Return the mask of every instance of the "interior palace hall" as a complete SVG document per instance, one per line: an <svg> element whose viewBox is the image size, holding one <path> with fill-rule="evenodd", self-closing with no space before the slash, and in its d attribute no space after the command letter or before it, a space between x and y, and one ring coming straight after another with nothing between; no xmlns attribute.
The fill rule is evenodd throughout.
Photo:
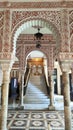
<svg viewBox="0 0 73 130"><path fill-rule="evenodd" d="M73 130L73 0L0 0L0 130Z"/></svg>

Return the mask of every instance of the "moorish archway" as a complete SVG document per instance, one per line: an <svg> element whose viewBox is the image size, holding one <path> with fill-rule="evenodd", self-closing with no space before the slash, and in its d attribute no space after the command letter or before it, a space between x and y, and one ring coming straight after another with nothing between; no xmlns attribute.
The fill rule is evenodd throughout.
<svg viewBox="0 0 73 130"><path fill-rule="evenodd" d="M51 30L54 37L55 37L56 41L56 48L58 51L56 52L58 52L60 48L61 40L60 34L58 30L55 26L55 25L48 21L43 20L45 19L41 19L31 20L29 18L29 20L25 22L24 20L20 25L20 27L18 24L12 33L13 34L12 37L13 46L13 50L12 54L15 55L16 51L16 45L17 39L23 30L25 30L30 27L35 26L42 26L47 28Z"/></svg>

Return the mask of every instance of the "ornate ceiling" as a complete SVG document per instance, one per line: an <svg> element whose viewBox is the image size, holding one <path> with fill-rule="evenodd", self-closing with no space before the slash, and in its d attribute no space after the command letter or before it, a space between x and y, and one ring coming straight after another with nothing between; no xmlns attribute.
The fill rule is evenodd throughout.
<svg viewBox="0 0 73 130"><path fill-rule="evenodd" d="M6 0L0 0L0 5L1 17L0 22L1 20L1 36L4 36L4 40L2 42L4 43L2 47L0 45L1 50L3 53L0 58L10 58L10 50L11 48L13 52L13 56L16 53L20 59L23 55L22 63L24 59L24 55L25 57L28 55L28 51L29 52L36 49L34 38L34 34L37 33L37 28L33 28L33 26L36 26L37 21L41 24L37 24L37 26L40 25L43 27L40 30L40 32L44 34L44 37L41 42L42 45L40 49L41 51L46 53L46 55L49 55L48 61L52 61L51 62L54 60L51 60L54 54L56 56L59 52L60 51L65 52L69 52L70 50L69 41L69 30L70 32L70 37L72 37L73 31L73 0ZM10 32L11 34L11 44L12 44L10 49ZM60 59L66 59L63 54ZM49 66L51 66L54 64L48 62ZM53 50L55 50L56 54L54 53L53 55ZM4 31L2 30L4 26L5 25ZM24 53L22 54L19 52L23 52ZM5 20L5 23L2 21ZM54 49L55 47L56 44L56 49ZM67 58L68 60L68 56L67 54ZM69 29L70 26L70 31ZM69 27L68 26L69 23ZM73 48L72 46L71 48ZM17 49L17 53L16 51ZM19 55L20 53L21 55ZM24 64L23 62L22 64ZM68 21L69 19L69 22ZM22 50L23 48L23 51Z"/></svg>

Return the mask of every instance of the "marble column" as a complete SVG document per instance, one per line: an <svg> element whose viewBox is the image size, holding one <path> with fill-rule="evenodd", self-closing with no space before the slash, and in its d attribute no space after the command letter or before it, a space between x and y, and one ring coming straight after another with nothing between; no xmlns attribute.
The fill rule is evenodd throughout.
<svg viewBox="0 0 73 130"><path fill-rule="evenodd" d="M23 106L23 94L24 82L24 74L22 74L22 79L21 90L21 106Z"/></svg>
<svg viewBox="0 0 73 130"><path fill-rule="evenodd" d="M8 104L8 99L9 85L9 78L10 72L7 70L3 70L3 79L2 92L2 101L1 112L0 125L0 130L7 130L7 118Z"/></svg>
<svg viewBox="0 0 73 130"><path fill-rule="evenodd" d="M24 82L24 73L21 73L21 78L20 91L20 108L23 109L24 109L23 98L23 94Z"/></svg>
<svg viewBox="0 0 73 130"><path fill-rule="evenodd" d="M49 109L51 110L55 110L54 103L54 85L53 76L52 75L49 77L50 81L49 79L50 89L50 104Z"/></svg>
<svg viewBox="0 0 73 130"><path fill-rule="evenodd" d="M64 95L64 110L65 124L65 130L72 130L71 127L71 115L70 102L70 93L69 80L69 76L68 72L63 72L62 76L63 84L63 89L64 93L63 91Z"/></svg>

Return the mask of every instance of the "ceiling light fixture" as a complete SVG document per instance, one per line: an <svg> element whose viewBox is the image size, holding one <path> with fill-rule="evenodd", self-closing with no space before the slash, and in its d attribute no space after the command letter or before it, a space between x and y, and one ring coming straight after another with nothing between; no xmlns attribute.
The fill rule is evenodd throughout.
<svg viewBox="0 0 73 130"><path fill-rule="evenodd" d="M41 34L40 32L40 28L38 28L38 32L34 34L34 36L36 39L36 48L40 48L41 46L41 41L40 41L43 36L42 32Z"/></svg>

